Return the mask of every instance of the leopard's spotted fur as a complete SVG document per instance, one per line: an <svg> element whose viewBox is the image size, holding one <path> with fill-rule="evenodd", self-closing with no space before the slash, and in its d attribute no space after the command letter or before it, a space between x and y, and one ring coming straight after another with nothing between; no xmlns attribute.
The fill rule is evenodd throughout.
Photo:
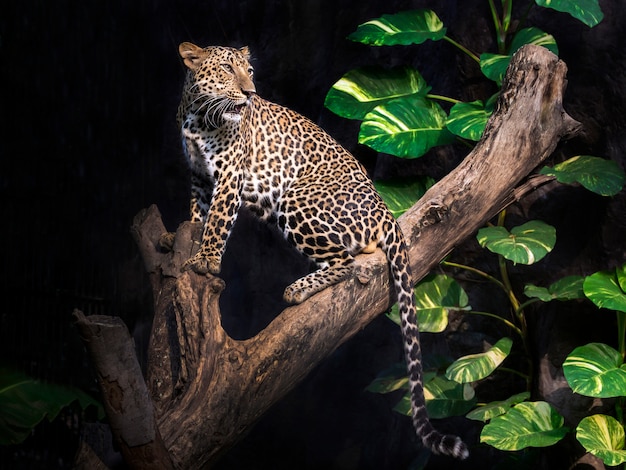
<svg viewBox="0 0 626 470"><path fill-rule="evenodd" d="M293 111L257 97L247 50L218 47L201 48L189 43L182 43L179 51L188 69L178 116L185 153L189 160L192 178L191 219L205 222L201 248L186 264L199 272L219 273L221 260L229 234L242 204L262 219L274 222L295 247L321 267L285 288L284 297L288 302L298 303L349 275L353 269L355 255L381 247L389 260L399 305L412 398L413 421L418 435L426 446L435 452L464 458L469 454L466 446L458 437L442 435L433 428L426 413L422 380L421 354L410 268L406 247L399 226L381 199L360 163L317 125Z"/></svg>

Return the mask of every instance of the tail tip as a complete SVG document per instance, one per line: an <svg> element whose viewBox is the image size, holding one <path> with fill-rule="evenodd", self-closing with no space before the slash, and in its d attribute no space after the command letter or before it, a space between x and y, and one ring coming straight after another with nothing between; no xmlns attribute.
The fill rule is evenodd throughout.
<svg viewBox="0 0 626 470"><path fill-rule="evenodd" d="M469 455L469 450L467 446L459 437L452 435L445 435L441 441L438 447L435 451L441 454L448 455L457 459L462 460L466 459Z"/></svg>

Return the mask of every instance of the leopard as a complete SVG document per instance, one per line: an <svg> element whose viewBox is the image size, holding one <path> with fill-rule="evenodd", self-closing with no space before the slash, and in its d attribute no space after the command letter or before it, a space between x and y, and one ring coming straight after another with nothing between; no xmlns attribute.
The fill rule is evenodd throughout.
<svg viewBox="0 0 626 470"><path fill-rule="evenodd" d="M467 446L458 436L439 433L430 422L425 404L421 349L411 271L406 242L398 223L375 188L363 165L347 150L313 121L290 109L264 99L257 95L249 47L200 46L185 41L178 46L186 72L177 118L184 153L189 166L191 187L190 221L203 224L200 246L196 254L184 263L184 269L219 275L226 245L241 208L245 207L261 220L278 228L289 243L315 264L316 269L285 287L283 298L287 303L297 304L354 273L356 255L382 249L388 261L398 304L409 383L413 426L423 445L434 453L465 459L469 454Z"/></svg>

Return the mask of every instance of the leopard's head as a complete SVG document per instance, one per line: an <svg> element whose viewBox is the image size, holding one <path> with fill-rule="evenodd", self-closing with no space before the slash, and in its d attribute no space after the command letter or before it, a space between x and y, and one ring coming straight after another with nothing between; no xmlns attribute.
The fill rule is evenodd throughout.
<svg viewBox="0 0 626 470"><path fill-rule="evenodd" d="M249 98L256 90L253 80L253 69L249 62L250 55L247 46L240 49L216 46L202 48L191 43L185 42L179 45L179 52L189 70L188 79L184 93L188 94L188 103L196 113L203 115L206 123L211 127L218 128L226 121L240 121L243 108L249 103Z"/></svg>

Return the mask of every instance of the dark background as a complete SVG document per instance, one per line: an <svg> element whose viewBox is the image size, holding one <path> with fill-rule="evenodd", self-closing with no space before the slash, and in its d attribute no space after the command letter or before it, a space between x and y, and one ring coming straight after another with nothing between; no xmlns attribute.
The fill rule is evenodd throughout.
<svg viewBox="0 0 626 470"><path fill-rule="evenodd" d="M122 316L135 336L142 360L150 324L150 291L128 228L137 211L156 203L170 231L187 217L188 181L174 119L184 72L176 47L184 40L206 45L251 46L258 93L264 97L297 110L321 125L364 162L374 176L406 173L442 176L467 152L461 147L444 148L403 167L356 144L358 123L343 120L323 108L324 96L332 84L350 69L367 64L416 66L436 93L467 100L488 98L494 90L472 63L444 41L408 47L371 48L344 39L358 24L381 15L413 8L433 8L448 27L448 34L474 51L495 51L487 0L442 1L270 0L226 0L58 1L28 0L0 6L0 213L4 248L0 283L4 307L0 315L1 362L43 379L97 391L85 353L71 322L71 310ZM410 421L390 410L398 397L378 396L362 390L378 372L402 357L398 330L381 317L319 367L279 405L224 460L221 468L406 468L416 453ZM584 134L558 148L554 161L585 153L617 160L624 168L626 59L623 26L626 15L617 2L600 1L606 19L592 30L564 14L535 7L530 10L529 21L554 35L569 70L565 109L585 126ZM605 199L571 187L538 192L511 215L539 217L557 227L558 245L547 261L523 272L541 286L567 274L587 274L625 262L625 193ZM225 327L235 337L251 336L281 311L278 299L286 278L306 269L306 264L282 244L271 231L244 217L229 249L223 275L228 284L222 300ZM614 343L613 323L587 320L598 312L581 305L551 306L531 323L537 362L546 356L554 370L573 346L594 340ZM3 450L0 456L10 468L68 468L76 445L77 425L69 414L63 423L43 424L23 446ZM461 354L498 335L483 324L470 324L467 336L452 332L445 339L430 339L433 348ZM583 452L568 442L542 456L544 468L565 468ZM437 423L439 428L462 433L473 446L478 442L478 430L461 419ZM485 468L486 457L497 461L497 452L474 448L476 459L463 468ZM459 249L456 257L486 264L471 241ZM478 292L471 303L497 312L499 299L481 299ZM538 381L536 396L550 397L551 386ZM520 17L530 2L516 2Z"/></svg>

